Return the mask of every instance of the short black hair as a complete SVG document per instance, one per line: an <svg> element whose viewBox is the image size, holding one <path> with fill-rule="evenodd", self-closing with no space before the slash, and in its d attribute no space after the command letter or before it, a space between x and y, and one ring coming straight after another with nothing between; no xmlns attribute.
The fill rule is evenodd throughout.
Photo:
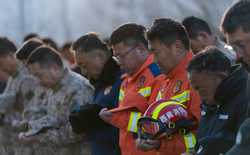
<svg viewBox="0 0 250 155"><path fill-rule="evenodd" d="M156 39L158 39L162 42L169 45L173 43L177 40L179 40L183 43L184 47L188 50L190 49L190 43L188 35L186 31L186 30L182 24L172 19L166 18L161 18L154 20L153 24L149 30L147 32L147 36L148 40L152 41Z"/></svg>
<svg viewBox="0 0 250 155"><path fill-rule="evenodd" d="M9 55L15 54L15 53L17 49L16 45L10 40L6 37L0 37L0 57L6 56Z"/></svg>
<svg viewBox="0 0 250 155"><path fill-rule="evenodd" d="M58 50L58 46L56 42L51 38L47 37L46 37L42 39L43 43L57 50Z"/></svg>
<svg viewBox="0 0 250 155"><path fill-rule="evenodd" d="M189 37L193 39L197 37L200 31L201 32L205 32L211 35L211 30L207 22L204 20L200 18L192 16L189 16L184 19L182 23L185 27L189 35Z"/></svg>
<svg viewBox="0 0 250 155"><path fill-rule="evenodd" d="M110 46L111 44L110 38L108 37L106 37L102 40L108 45L106 46Z"/></svg>
<svg viewBox="0 0 250 155"><path fill-rule="evenodd" d="M93 51L99 49L106 53L107 55L111 55L111 51L108 48L107 44L95 33L89 33L79 38L74 42L72 46L73 46L73 50L77 51L82 52L88 53Z"/></svg>
<svg viewBox="0 0 250 155"><path fill-rule="evenodd" d="M70 49L72 45L72 42L68 42L64 43L61 49L61 51L66 49Z"/></svg>
<svg viewBox="0 0 250 155"><path fill-rule="evenodd" d="M59 53L54 49L48 46L41 46L37 48L31 53L31 54L28 59L27 64L31 64L38 63L39 65L47 67L53 64L57 64L58 66L63 67L63 63Z"/></svg>
<svg viewBox="0 0 250 155"><path fill-rule="evenodd" d="M23 43L23 45L17 50L16 54L16 58L23 61L23 60L27 60L30 54L37 48L43 45L43 43L40 39L34 38L32 38Z"/></svg>
<svg viewBox="0 0 250 155"><path fill-rule="evenodd" d="M225 33L231 33L235 32L238 28L243 28L241 29L245 32L249 32L250 30L250 1L248 0L241 0L233 5L233 6L226 11L222 19L221 26L222 31Z"/></svg>
<svg viewBox="0 0 250 155"><path fill-rule="evenodd" d="M190 72L195 71L200 72L204 71L215 72L229 72L231 68L231 63L229 59L217 48L214 46L209 46L199 53L192 58L187 67L187 71Z"/></svg>
<svg viewBox="0 0 250 155"><path fill-rule="evenodd" d="M23 42L25 42L29 40L29 39L36 38L40 38L40 36L36 33L32 33L34 32L28 34L24 37Z"/></svg>
<svg viewBox="0 0 250 155"><path fill-rule="evenodd" d="M146 28L144 26L134 23L128 23L123 25L122 25L113 31L110 38L110 43L111 45L115 45L122 42L128 45L132 46L139 43L143 43L147 49L148 45L148 43L145 37Z"/></svg>

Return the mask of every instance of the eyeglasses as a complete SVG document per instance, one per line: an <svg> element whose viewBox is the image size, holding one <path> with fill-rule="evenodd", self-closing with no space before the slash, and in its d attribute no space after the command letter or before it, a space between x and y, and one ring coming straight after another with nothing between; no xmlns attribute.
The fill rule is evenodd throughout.
<svg viewBox="0 0 250 155"><path fill-rule="evenodd" d="M116 54L114 57L120 61L121 60L122 60L130 53L135 49L136 49L138 45L135 45L135 46L129 49L125 52L122 54Z"/></svg>
<svg viewBox="0 0 250 155"><path fill-rule="evenodd" d="M237 41L236 41L232 43L231 44L231 45L234 49L236 52L244 51L245 52L248 45L250 41L250 38L246 38L245 40Z"/></svg>

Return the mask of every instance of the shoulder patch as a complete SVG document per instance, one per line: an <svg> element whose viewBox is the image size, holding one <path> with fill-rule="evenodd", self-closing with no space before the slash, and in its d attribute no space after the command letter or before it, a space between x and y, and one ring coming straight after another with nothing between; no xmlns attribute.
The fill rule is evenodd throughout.
<svg viewBox="0 0 250 155"><path fill-rule="evenodd" d="M150 70L154 77L156 77L161 74L161 72L159 66L155 63L153 63L148 66Z"/></svg>

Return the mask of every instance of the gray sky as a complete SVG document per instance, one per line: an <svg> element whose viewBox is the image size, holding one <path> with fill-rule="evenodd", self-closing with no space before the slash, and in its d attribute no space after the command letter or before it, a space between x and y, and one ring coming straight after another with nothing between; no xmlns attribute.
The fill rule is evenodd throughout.
<svg viewBox="0 0 250 155"><path fill-rule="evenodd" d="M19 45L26 34L30 32L35 32L44 37L48 36L56 40L61 45L63 42L73 40L88 32L93 31L98 32L108 37L114 28L124 23L131 22L136 22L146 26L150 26L154 18L165 17L169 18L170 17L181 21L184 17L192 15L200 17L207 20L212 27L218 27L222 15L226 8L228 8L235 0L7 0L9 1L2 0L0 3L0 36L7 36Z"/></svg>

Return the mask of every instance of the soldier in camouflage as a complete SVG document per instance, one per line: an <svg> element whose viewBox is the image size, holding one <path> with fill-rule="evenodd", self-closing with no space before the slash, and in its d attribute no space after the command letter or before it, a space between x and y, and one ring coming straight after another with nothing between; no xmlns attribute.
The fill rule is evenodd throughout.
<svg viewBox="0 0 250 155"><path fill-rule="evenodd" d="M81 105L92 102L93 88L90 84L88 80L77 74L69 70L64 67L61 59L58 53L52 49L48 47L38 47L30 57L28 61L28 65L32 74L39 78L41 84L51 90L46 92L48 96L45 100L46 106L46 114L37 119L28 121L28 131L19 134L19 139L24 143L28 143L34 145L36 148L34 154L61 155L76 154L74 155L84 154L88 154L89 150L82 150L84 149L88 149L87 146L83 146L83 140L81 136L75 135L72 131L69 121L68 117L71 109L75 104Z"/></svg>
<svg viewBox="0 0 250 155"><path fill-rule="evenodd" d="M18 131L12 127L13 122L20 121L22 117L21 116L22 110L26 102L27 104L32 97L34 88L38 85L38 81L33 78L28 72L27 68L20 62L15 58L15 54L16 48L14 44L6 38L0 38L0 70L10 75L7 82L7 85L4 91L0 96L0 111L1 115L0 138L0 154L9 155L17 154L21 150L18 148L26 149L25 147L21 147L18 145L16 145L16 139Z"/></svg>

